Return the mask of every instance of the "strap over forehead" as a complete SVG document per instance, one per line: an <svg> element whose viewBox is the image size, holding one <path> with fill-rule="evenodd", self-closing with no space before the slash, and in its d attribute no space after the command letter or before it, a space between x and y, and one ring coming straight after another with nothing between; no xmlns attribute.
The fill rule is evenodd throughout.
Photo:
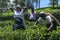
<svg viewBox="0 0 60 40"><path fill-rule="evenodd" d="M21 6L19 5L17 5L16 8L18 7L21 8Z"/></svg>
<svg viewBox="0 0 60 40"><path fill-rule="evenodd" d="M39 12L41 13L39 14L46 13L42 11L43 12Z"/></svg>
<svg viewBox="0 0 60 40"><path fill-rule="evenodd" d="M42 11L41 13L40 11L40 17L44 17L48 15L44 14L46 13Z"/></svg>

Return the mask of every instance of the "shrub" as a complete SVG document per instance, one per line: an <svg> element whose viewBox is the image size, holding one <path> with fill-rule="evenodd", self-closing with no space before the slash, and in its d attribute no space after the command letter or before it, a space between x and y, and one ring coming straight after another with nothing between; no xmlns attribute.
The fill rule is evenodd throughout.
<svg viewBox="0 0 60 40"><path fill-rule="evenodd" d="M12 17L10 18L11 17L7 18L5 18L12 15L12 12L11 14L7 14L10 12L7 13L3 15L5 17L4 21L2 17L1 19L0 24L0 40L60 40L60 26L58 26L56 31L54 30L51 32L47 32L46 30L46 26L45 25L41 23L39 24L34 28L33 24L34 26L34 22L30 22L28 19L28 17L26 17L28 14L27 13L25 14L26 21L26 27L27 25L26 30L20 30L18 29L14 31L12 31L12 27L14 22ZM59 20L60 20L60 18L57 16L55 15L57 15L57 12L59 14L60 12L58 12L53 11L49 9L47 9L48 10L50 11L48 12L52 11L53 13L52 14L56 16ZM46 10L46 9L43 9L45 10ZM37 11L38 11L38 10L37 9ZM11 21L11 19L12 19L12 20Z"/></svg>

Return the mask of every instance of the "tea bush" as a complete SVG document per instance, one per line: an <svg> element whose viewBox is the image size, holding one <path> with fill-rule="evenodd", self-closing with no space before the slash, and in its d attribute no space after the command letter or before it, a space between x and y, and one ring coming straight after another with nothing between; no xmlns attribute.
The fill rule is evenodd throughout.
<svg viewBox="0 0 60 40"><path fill-rule="evenodd" d="M47 32L46 30L46 26L43 24L42 23L37 25L34 29L34 25L33 27L34 23L35 22L31 22L29 21L27 15L29 14L25 14L26 24L26 30L16 29L18 30L12 31L13 22L14 24L13 14L9 11L10 12L2 13L2 17L1 15L0 20L1 18L0 23L0 40L60 40L60 26L57 27L57 30L53 30L52 32ZM57 13L59 14L60 12L58 12L57 12L50 10L53 12L53 16L54 14L59 20L60 22L60 18L57 16ZM44 8L44 10L45 10L45 9ZM47 8L47 10L48 10L48 9ZM38 10L37 9L37 11L38 11Z"/></svg>

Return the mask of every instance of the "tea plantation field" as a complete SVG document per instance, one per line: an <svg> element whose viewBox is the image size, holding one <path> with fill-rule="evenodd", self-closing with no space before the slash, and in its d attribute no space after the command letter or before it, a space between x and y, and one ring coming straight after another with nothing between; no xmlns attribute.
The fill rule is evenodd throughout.
<svg viewBox="0 0 60 40"><path fill-rule="evenodd" d="M56 31L54 30L51 32L47 33L45 24L42 23L37 25L34 29L33 27L34 23L32 20L32 22L28 20L28 14L30 10L29 10L27 14L25 11L25 16L26 26L26 30L18 30L20 29L13 31L12 32L13 22L14 24L13 13L10 11L8 11L4 13L3 12L1 16L0 14L0 40L60 40L60 26L57 26L57 30ZM48 12L53 12L52 13L53 15L57 17L56 18L60 21L60 11L52 10L54 9L43 9L44 10L43 11L47 12L47 11L48 10ZM34 10L37 11L39 13L41 11L42 11L42 9L41 10L37 9L38 10Z"/></svg>

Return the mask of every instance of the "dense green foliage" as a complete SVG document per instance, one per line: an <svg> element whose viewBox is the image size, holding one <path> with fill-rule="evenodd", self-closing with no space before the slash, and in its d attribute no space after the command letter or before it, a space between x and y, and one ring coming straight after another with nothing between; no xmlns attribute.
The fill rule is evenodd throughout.
<svg viewBox="0 0 60 40"><path fill-rule="evenodd" d="M47 27L43 24L42 23L37 25L35 28L33 28L34 22L30 22L28 19L27 14L28 16L27 12L25 15L26 23L26 30L19 30L19 29L15 31L12 31L12 27L14 22L13 15L13 13L9 11L5 12L7 13L2 13L2 16L0 16L0 40L60 40L60 27L58 25L57 30L58 31L53 30L52 32L47 33L46 28ZM49 10L48 11L53 13L53 15L55 15L59 20L60 22L60 17L59 19L60 15L59 17L60 13L59 15L60 12L55 10L53 10L49 8L50 9L43 9L43 11L44 11L48 12L45 10ZM35 10L39 13L41 11L39 9ZM28 13L30 11L29 9ZM41 10L42 12L42 8Z"/></svg>

